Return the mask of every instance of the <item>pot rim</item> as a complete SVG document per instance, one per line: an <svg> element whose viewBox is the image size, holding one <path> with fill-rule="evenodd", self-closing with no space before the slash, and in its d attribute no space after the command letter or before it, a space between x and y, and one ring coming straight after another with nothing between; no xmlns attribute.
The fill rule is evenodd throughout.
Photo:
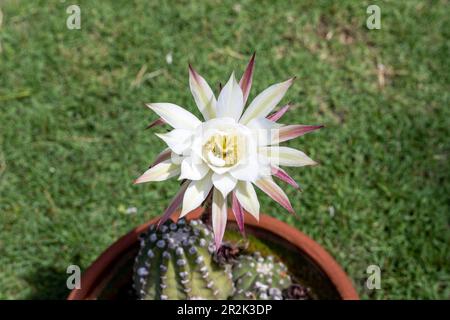
<svg viewBox="0 0 450 320"><path fill-rule="evenodd" d="M359 297L350 279L341 267L327 251L323 247L300 231L293 227L273 217L261 213L259 221L247 214L245 224L260 229L273 234L285 240L290 243L310 257L326 275L333 284L343 300L359 300ZM105 250L83 273L81 279L81 288L72 290L67 299L70 300L76 300L95 299L95 295L91 294L93 290L108 266L124 253L131 246L138 240L138 236L159 220L158 216L135 228L120 238ZM198 208L190 213L187 218L189 220L199 218L204 208ZM229 208L228 215L228 221L236 221L233 212ZM175 221L179 215L179 211L173 214L171 219Z"/></svg>

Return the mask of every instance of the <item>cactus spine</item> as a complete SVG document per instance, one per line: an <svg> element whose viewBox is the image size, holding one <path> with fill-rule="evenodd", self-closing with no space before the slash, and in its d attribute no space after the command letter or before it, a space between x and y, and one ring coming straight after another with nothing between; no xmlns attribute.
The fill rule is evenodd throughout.
<svg viewBox="0 0 450 320"><path fill-rule="evenodd" d="M235 283L235 292L231 299L249 300L253 299L262 300L283 300L282 291L291 285L291 279L287 272L287 268L282 262L275 262L273 257L269 256L264 258L257 252L252 255L246 255L240 256L233 266L233 279Z"/></svg>
<svg viewBox="0 0 450 320"><path fill-rule="evenodd" d="M134 286L139 297L146 300L163 299L227 299L234 291L230 265L220 266L214 259L215 249L211 232L199 219L188 222L181 218L177 223L168 221L157 230L155 226L151 226L148 232L141 236L141 246L135 262L134 273Z"/></svg>

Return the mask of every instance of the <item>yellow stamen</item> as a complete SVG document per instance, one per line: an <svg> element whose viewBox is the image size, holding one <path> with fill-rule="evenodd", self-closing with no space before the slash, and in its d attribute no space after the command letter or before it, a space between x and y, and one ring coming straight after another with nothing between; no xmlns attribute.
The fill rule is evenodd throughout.
<svg viewBox="0 0 450 320"><path fill-rule="evenodd" d="M203 149L203 153L205 157L213 159L209 159L214 165L221 166L231 166L237 163L239 158L238 138L237 135L215 134L204 144ZM211 154L211 156L208 155Z"/></svg>

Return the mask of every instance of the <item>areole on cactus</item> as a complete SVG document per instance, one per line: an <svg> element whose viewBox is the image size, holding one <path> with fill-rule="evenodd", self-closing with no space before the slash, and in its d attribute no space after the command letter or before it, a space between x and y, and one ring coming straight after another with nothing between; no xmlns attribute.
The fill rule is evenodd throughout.
<svg viewBox="0 0 450 320"><path fill-rule="evenodd" d="M235 292L232 299L245 300L283 300L282 291L287 288L292 284L291 278L288 273L288 269L283 263L275 261L273 256L264 257L256 251L253 255L246 255L240 256L238 260L233 264L233 278L235 285Z"/></svg>
<svg viewBox="0 0 450 320"><path fill-rule="evenodd" d="M200 220L194 220L190 222L180 219L177 223L168 221L158 228L152 225L147 233L141 234L141 246L135 262L134 271L134 286L139 298L147 300L162 299L227 299L234 291L231 272L231 266L218 264L214 260L213 255L215 251L215 246L211 232Z"/></svg>
<svg viewBox="0 0 450 320"><path fill-rule="evenodd" d="M152 103L147 106L161 117L148 127L167 124L174 128L167 133L157 134L167 145L167 149L160 153L151 167L134 182L137 183L165 180L175 176L184 181L180 189L163 215L160 222L162 224L182 205L180 218L200 206L208 196L212 197L211 216L216 248L220 248L227 221L227 208L229 200L241 232L244 226L244 211L259 219L260 206L254 187L256 186L290 212L294 214L294 209L285 193L271 177L274 176L297 188L298 184L279 166L290 166L297 167L317 164L301 151L289 147L279 146L279 143L298 137L322 127L313 125L285 125L278 122L290 106L285 106L273 112L293 82L294 78L271 86L255 97L244 111L252 84L255 58L254 54L238 84L233 72L217 98L204 78L189 65L189 84L195 102L205 121L201 121L194 115L185 109L172 103Z"/></svg>

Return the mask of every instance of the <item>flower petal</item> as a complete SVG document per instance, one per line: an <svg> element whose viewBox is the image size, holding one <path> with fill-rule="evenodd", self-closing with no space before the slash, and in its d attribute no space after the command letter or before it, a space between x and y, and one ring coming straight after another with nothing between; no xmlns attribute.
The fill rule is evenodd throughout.
<svg viewBox="0 0 450 320"><path fill-rule="evenodd" d="M268 116L267 115L267 119L274 121L278 121L290 108L291 106L288 104L286 105L277 111Z"/></svg>
<svg viewBox="0 0 450 320"><path fill-rule="evenodd" d="M279 166L287 166L298 167L310 165L316 165L317 163L306 155L302 151L287 147L271 146L273 147L260 147L259 151L262 155L267 157L270 161L272 165Z"/></svg>
<svg viewBox="0 0 450 320"><path fill-rule="evenodd" d="M270 197L277 202L291 213L295 214L294 210L293 209L287 196L281 188L273 181L271 177L264 177L266 178L261 178L255 182L255 185L259 188Z"/></svg>
<svg viewBox="0 0 450 320"><path fill-rule="evenodd" d="M220 175L227 173L229 170L230 172L230 168L225 166L221 167L215 166L210 163L209 166L211 169L211 170Z"/></svg>
<svg viewBox="0 0 450 320"><path fill-rule="evenodd" d="M243 181L238 181L235 192L237 199L244 209L252 215L259 221L259 213L260 207L258 199L252 183Z"/></svg>
<svg viewBox="0 0 450 320"><path fill-rule="evenodd" d="M229 174L227 173L221 175L221 174L214 173L212 176L212 181L215 188L221 192L224 198L226 198L229 192L231 192L234 188L236 186L237 180Z"/></svg>
<svg viewBox="0 0 450 320"><path fill-rule="evenodd" d="M279 129L282 125L279 124L266 118L256 118L248 121L247 127L251 128L254 135L257 140L258 146L264 146L272 144L272 141L278 141Z"/></svg>
<svg viewBox="0 0 450 320"><path fill-rule="evenodd" d="M184 216L193 210L199 207L205 199L210 191L213 185L211 179L211 175L209 172L203 179L191 182L188 187L186 191L184 196L183 201L182 211L180 215L180 218Z"/></svg>
<svg viewBox="0 0 450 320"><path fill-rule="evenodd" d="M146 105L156 113L165 121L171 126L176 129L180 129L193 130L201 124L200 120L194 115L185 109L177 105L170 103L152 103Z"/></svg>
<svg viewBox="0 0 450 320"><path fill-rule="evenodd" d="M273 85L268 88L258 95L252 102L246 110L241 119L239 123L246 124L252 119L262 117L266 117L276 106L283 97L288 89L291 85L294 79L294 77L284 82Z"/></svg>
<svg viewBox="0 0 450 320"><path fill-rule="evenodd" d="M323 125L286 125L288 126L284 126L279 129L278 135L274 136L274 138L271 144L275 144L290 140L298 137L310 132L323 128Z"/></svg>
<svg viewBox="0 0 450 320"><path fill-rule="evenodd" d="M181 165L182 162L185 158L185 156L174 153L176 152L171 151L171 155L170 157L173 163L179 165ZM168 148L169 150L171 149L169 148Z"/></svg>
<svg viewBox="0 0 450 320"><path fill-rule="evenodd" d="M179 190L175 196L172 200L170 204L164 212L157 224L157 228L158 228L168 220L175 211L176 210L177 210L181 203L183 199L186 190L190 183L190 181L185 181L182 185Z"/></svg>
<svg viewBox="0 0 450 320"><path fill-rule="evenodd" d="M242 206L239 202L235 193L236 192L232 192L231 198L232 202L232 210L234 214L238 227L242 235L245 236L244 221L244 211Z"/></svg>
<svg viewBox="0 0 450 320"><path fill-rule="evenodd" d="M248 98L249 93L252 85L252 81L254 69L254 65L255 57L256 53L254 53L251 58L241 79L239 83L243 93L243 102L245 106L245 104Z"/></svg>
<svg viewBox="0 0 450 320"><path fill-rule="evenodd" d="M189 81L191 92L198 108L202 114L205 120L208 120L216 117L216 105L217 103L216 98L212 90L204 78L202 77L189 65Z"/></svg>
<svg viewBox="0 0 450 320"><path fill-rule="evenodd" d="M242 91L237 82L233 72L229 80L220 93L217 104L217 117L220 118L228 117L234 119L238 121L242 114L243 109L244 105L243 99L243 95Z"/></svg>
<svg viewBox="0 0 450 320"><path fill-rule="evenodd" d="M150 129L150 128L166 124L166 123L163 118L159 118L155 120L146 127L146 129Z"/></svg>
<svg viewBox="0 0 450 320"><path fill-rule="evenodd" d="M282 169L278 167L274 166L271 166L272 171L272 175L276 176L277 177L290 185L297 189L299 189L299 186L292 177L290 177L288 173Z"/></svg>
<svg viewBox="0 0 450 320"><path fill-rule="evenodd" d="M171 158L171 153L173 152L169 149L171 148L166 148L158 155L152 164L149 168L150 168L160 163L161 162Z"/></svg>
<svg viewBox="0 0 450 320"><path fill-rule="evenodd" d="M180 166L172 163L170 159L163 161L147 170L147 171L134 181L134 184L137 184L152 181L162 181L170 178L180 173Z"/></svg>
<svg viewBox="0 0 450 320"><path fill-rule="evenodd" d="M179 179L180 180L184 179L193 180L199 180L203 178L207 173L209 170L209 166L202 161L201 162L197 161L193 161L192 157L187 157L182 161L181 166L181 173Z"/></svg>
<svg viewBox="0 0 450 320"><path fill-rule="evenodd" d="M214 234L214 238L216 249L217 250L220 248L225 230L227 221L227 205L226 198L224 198L219 190L215 189L213 190L212 213L212 225Z"/></svg>
<svg viewBox="0 0 450 320"><path fill-rule="evenodd" d="M162 139L168 146L171 150L178 154L181 154L190 146L191 142L192 131L187 130L183 129L175 129L167 133L156 133L155 135Z"/></svg>
<svg viewBox="0 0 450 320"><path fill-rule="evenodd" d="M259 174L259 169L260 169L257 161L257 157L250 157L246 162L239 165L234 168L230 169L229 174L238 180L251 181L255 181Z"/></svg>

